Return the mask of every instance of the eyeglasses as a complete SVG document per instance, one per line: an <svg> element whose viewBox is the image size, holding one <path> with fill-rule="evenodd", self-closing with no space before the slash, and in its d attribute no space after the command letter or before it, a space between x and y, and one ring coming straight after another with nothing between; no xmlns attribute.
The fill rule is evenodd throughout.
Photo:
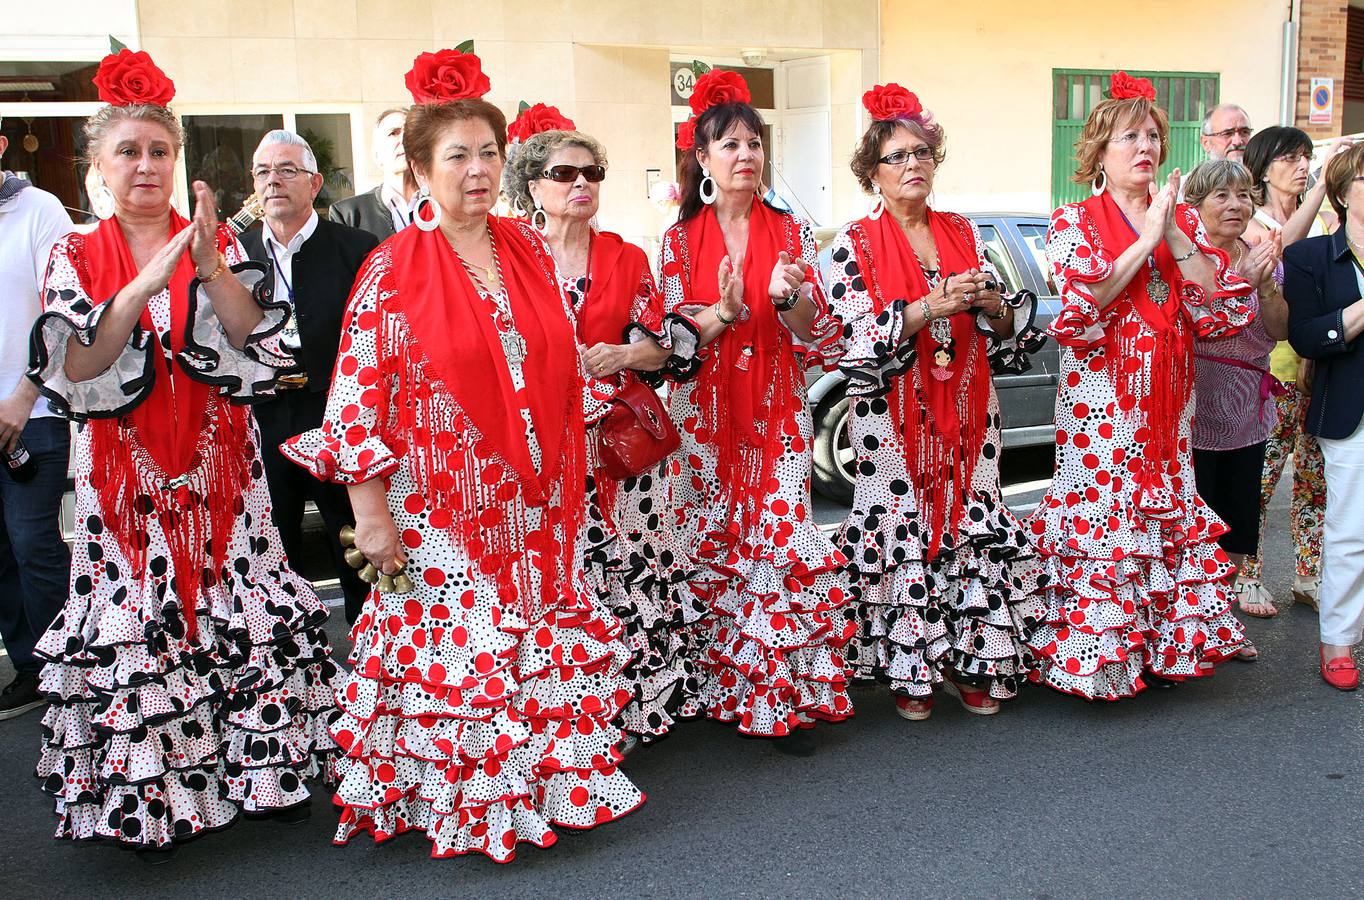
<svg viewBox="0 0 1364 900"><path fill-rule="evenodd" d="M1302 152L1290 152L1273 157L1273 161L1286 163L1291 166L1295 166L1300 162L1310 157Z"/></svg>
<svg viewBox="0 0 1364 900"><path fill-rule="evenodd" d="M932 148L927 146L921 146L911 151L903 149L895 151L883 157L878 158L878 163L893 166L901 166L907 164L911 156L922 162L934 161L934 152Z"/></svg>
<svg viewBox="0 0 1364 900"><path fill-rule="evenodd" d="M1129 131L1120 136L1111 139L1111 143L1117 144L1123 146L1131 146L1136 144L1138 140L1144 137L1151 145L1158 146L1161 144L1161 136L1159 132L1153 130L1143 134L1135 131Z"/></svg>
<svg viewBox="0 0 1364 900"><path fill-rule="evenodd" d="M268 180L273 171L280 179L287 181L293 180L301 174L316 174L308 170L289 165L282 165L275 167L258 167L252 170L251 174L255 182L259 182Z"/></svg>
<svg viewBox="0 0 1364 900"><path fill-rule="evenodd" d="M600 165L576 166L564 164L547 168L542 176L558 183L571 183L577 180L580 174L588 183L598 183L604 180L606 173L606 168Z"/></svg>
<svg viewBox="0 0 1364 900"><path fill-rule="evenodd" d="M1205 136L1225 140L1230 140L1233 136L1237 136L1247 141L1253 135L1253 129L1247 126L1245 127L1230 128L1215 132L1208 132Z"/></svg>

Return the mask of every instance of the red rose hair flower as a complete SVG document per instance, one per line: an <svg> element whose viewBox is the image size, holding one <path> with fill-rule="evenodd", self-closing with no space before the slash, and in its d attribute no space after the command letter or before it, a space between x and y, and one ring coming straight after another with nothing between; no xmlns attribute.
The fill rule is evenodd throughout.
<svg viewBox="0 0 1364 900"><path fill-rule="evenodd" d="M458 50L446 49L430 53L421 53L414 61L413 68L406 74L405 83L416 103L438 103L464 99L479 99L491 89L490 80L482 70L480 57L472 53L463 53Z"/></svg>
<svg viewBox="0 0 1364 900"><path fill-rule="evenodd" d="M576 129L575 123L560 112L556 107L537 103L522 110L508 128L508 139L523 142L533 135L550 130L563 130L570 131Z"/></svg>
<svg viewBox="0 0 1364 900"><path fill-rule="evenodd" d="M1156 91L1151 81L1145 78L1135 78L1129 75L1124 71L1117 71L1111 76L1110 87L1110 96L1114 99L1125 99L1142 98L1154 102L1156 98Z"/></svg>
<svg viewBox="0 0 1364 900"><path fill-rule="evenodd" d="M862 100L864 107L875 121L889 121L901 119L913 119L921 116L923 108L917 96L895 82L882 85L878 85L864 93Z"/></svg>
<svg viewBox="0 0 1364 900"><path fill-rule="evenodd" d="M751 95L746 83L742 76L732 71L713 69L697 79L689 102L694 115L699 116L707 109L720 104L734 102L751 103Z"/></svg>
<svg viewBox="0 0 1364 900"><path fill-rule="evenodd" d="M117 106L147 104L165 107L169 105L175 94L174 84L154 62L145 51L131 51L125 48L114 54L107 55L101 62L93 81L101 101Z"/></svg>
<svg viewBox="0 0 1364 900"><path fill-rule="evenodd" d="M694 149L695 139L696 117L693 116L679 125L675 145L678 150L686 151Z"/></svg>

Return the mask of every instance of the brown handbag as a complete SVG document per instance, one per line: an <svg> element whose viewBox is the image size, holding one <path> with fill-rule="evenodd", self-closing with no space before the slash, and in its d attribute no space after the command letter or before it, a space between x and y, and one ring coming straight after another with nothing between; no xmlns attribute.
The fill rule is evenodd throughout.
<svg viewBox="0 0 1364 900"><path fill-rule="evenodd" d="M662 402L653 389L638 381L632 380L610 402L610 409L596 428L601 471L609 477L619 480L644 474L679 448L680 437Z"/></svg>

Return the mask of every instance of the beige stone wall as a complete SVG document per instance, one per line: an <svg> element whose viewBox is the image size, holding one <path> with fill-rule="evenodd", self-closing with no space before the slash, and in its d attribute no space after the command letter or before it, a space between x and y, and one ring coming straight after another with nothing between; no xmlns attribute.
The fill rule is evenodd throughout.
<svg viewBox="0 0 1364 900"><path fill-rule="evenodd" d="M1003 207L1025 211L1049 212L1052 141L1052 68L1119 68L1220 73L1222 100L1242 104L1256 127L1277 123L1281 78L1281 39L1289 3L1247 3L1242 0L1148 0L1140 4L1095 3L1091 0L1060 0L1022 5L1012 0L965 0L950 4L926 4L911 0L883 0L881 74L915 91L946 129L948 157L935 186L939 204L969 211Z"/></svg>
<svg viewBox="0 0 1364 900"><path fill-rule="evenodd" d="M139 0L142 45L176 81L180 112L278 111L318 104L353 104L366 123L386 107L410 101L402 80L416 54L472 38L493 86L489 98L512 117L520 100L553 103L606 145L613 171L603 192L602 224L637 239L656 233L659 218L646 196L645 169L655 168L671 179L674 159L668 77L669 53L736 57L745 47L798 56L798 51L853 50L833 66L843 115L835 114L833 156L839 169L858 124L855 107L861 80L875 76L879 0L700 0L686 5L653 0L363 0ZM845 177L835 191L836 212L861 204ZM374 185L377 175L365 157L357 178L361 187Z"/></svg>

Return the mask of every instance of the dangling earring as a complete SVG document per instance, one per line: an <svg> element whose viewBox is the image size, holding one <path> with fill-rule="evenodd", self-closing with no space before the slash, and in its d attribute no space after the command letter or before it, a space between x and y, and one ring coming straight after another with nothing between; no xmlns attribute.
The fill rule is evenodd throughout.
<svg viewBox="0 0 1364 900"><path fill-rule="evenodd" d="M536 198L532 198L535 208L530 218L530 223L535 230L542 235L546 234L548 222L548 218L541 205L540 201Z"/></svg>
<svg viewBox="0 0 1364 900"><path fill-rule="evenodd" d="M1102 164L1100 164L1098 174L1092 183L1091 191L1093 196L1098 196L1102 194L1106 187L1106 174L1103 169Z"/></svg>
<svg viewBox="0 0 1364 900"><path fill-rule="evenodd" d="M422 187L412 209L412 221L419 229L429 232L439 228L442 216L442 210L439 204L432 199L428 188ZM429 216L422 212L426 207L430 209Z"/></svg>
<svg viewBox="0 0 1364 900"><path fill-rule="evenodd" d="M115 199L113 193L107 186L101 174L97 171L94 175L95 183L88 193L92 212L101 220L106 220L114 216L116 209Z"/></svg>
<svg viewBox="0 0 1364 900"><path fill-rule="evenodd" d="M872 188L874 200L871 206L867 217L874 221L878 220L884 212L885 208L884 198L882 197L880 185L874 182Z"/></svg>
<svg viewBox="0 0 1364 900"><path fill-rule="evenodd" d="M703 166L702 169L703 177L699 187L699 194L701 201L707 205L713 205L718 197L718 186L711 176L708 168Z"/></svg>

